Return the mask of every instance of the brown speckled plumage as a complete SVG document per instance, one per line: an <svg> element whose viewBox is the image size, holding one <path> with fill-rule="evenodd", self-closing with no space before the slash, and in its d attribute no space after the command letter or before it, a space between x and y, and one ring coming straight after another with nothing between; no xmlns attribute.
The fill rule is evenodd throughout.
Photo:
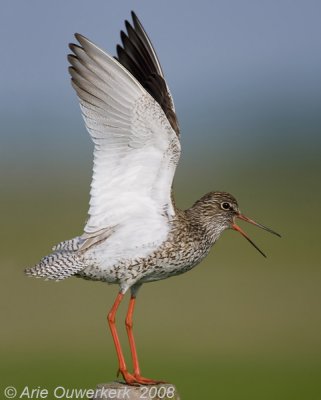
<svg viewBox="0 0 321 400"><path fill-rule="evenodd" d="M192 207L186 210L180 210L176 208L175 218L167 220L170 228L167 239L154 251L145 258L121 259L109 269L107 274L100 267L98 259L95 255L104 247L104 242L108 239L108 235L102 240L97 240L92 246L86 247L86 235L62 243L56 246L53 255L45 257L37 266L28 270L28 274L49 279L61 280L71 275L68 268L69 260L73 260L74 269L71 274L87 279L119 284L122 290L126 291L129 287L135 286L134 290L143 283L168 278L188 271L202 261L225 228L229 228L239 210L235 198L228 193L220 192L210 192L197 201ZM231 206L232 210L222 210L221 205L227 201ZM64 268L64 261L66 261L66 272Z"/></svg>

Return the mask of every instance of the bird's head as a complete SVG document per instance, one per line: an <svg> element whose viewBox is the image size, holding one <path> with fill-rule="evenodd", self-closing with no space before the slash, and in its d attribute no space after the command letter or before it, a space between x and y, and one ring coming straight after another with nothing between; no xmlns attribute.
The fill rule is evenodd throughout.
<svg viewBox="0 0 321 400"><path fill-rule="evenodd" d="M225 229L232 229L239 232L243 236L265 257L266 256L256 245L243 230L243 229L238 226L236 222L239 219L261 228L271 233L280 237L278 233L267 227L243 215L240 210L236 199L231 194L224 192L210 192L201 198L195 205L201 207L202 216L205 217L211 227L218 237Z"/></svg>

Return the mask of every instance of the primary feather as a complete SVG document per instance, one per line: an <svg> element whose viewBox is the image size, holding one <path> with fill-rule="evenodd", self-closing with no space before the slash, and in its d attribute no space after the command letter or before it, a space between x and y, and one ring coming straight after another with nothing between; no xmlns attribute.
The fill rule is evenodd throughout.
<svg viewBox="0 0 321 400"><path fill-rule="evenodd" d="M133 26L127 21L125 23L127 34L121 31L122 46L118 45L117 48L118 59L123 66L132 74L160 105L175 132L179 137L179 126L175 111L174 103L169 89L166 83L160 63L151 42L142 25L134 12L132 12Z"/></svg>

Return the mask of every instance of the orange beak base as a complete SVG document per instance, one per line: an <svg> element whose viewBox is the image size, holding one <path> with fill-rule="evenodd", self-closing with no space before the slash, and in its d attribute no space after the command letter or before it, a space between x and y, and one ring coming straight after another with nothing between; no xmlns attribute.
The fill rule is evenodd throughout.
<svg viewBox="0 0 321 400"><path fill-rule="evenodd" d="M265 227L265 226L254 221L248 218L241 214L238 214L237 217L238 218L252 224L265 230L279 237L281 237L281 235L269 228ZM237 231L251 243L265 258L266 256L260 249L249 237L236 223L233 223L231 228Z"/></svg>

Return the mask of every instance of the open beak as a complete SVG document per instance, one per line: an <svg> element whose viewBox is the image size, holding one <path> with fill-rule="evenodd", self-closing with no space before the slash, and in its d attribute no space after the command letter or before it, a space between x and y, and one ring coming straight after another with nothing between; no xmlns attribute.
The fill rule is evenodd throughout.
<svg viewBox="0 0 321 400"><path fill-rule="evenodd" d="M252 224L265 230L279 237L281 237L281 235L271 229L248 218L241 214L237 214L236 217L247 222ZM265 258L266 256L249 237L235 222L232 225L232 229L236 230L237 231L249 241Z"/></svg>

